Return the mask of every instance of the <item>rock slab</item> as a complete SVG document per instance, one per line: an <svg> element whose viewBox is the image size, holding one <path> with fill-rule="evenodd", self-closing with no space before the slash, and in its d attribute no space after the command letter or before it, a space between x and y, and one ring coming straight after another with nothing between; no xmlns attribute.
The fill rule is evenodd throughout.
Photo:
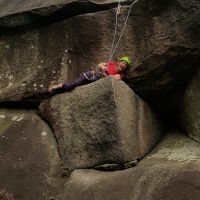
<svg viewBox="0 0 200 200"><path fill-rule="evenodd" d="M34 199L41 200L55 198L63 186L60 168L60 159L55 140L50 129L44 121L33 112L15 110L1 109L0 112L0 180L0 191L4 189L16 199L25 200L29 200Z"/></svg>
<svg viewBox="0 0 200 200"><path fill-rule="evenodd" d="M180 115L181 121L180 119L181 123L183 129L188 136L200 142L200 103L199 105L200 99L200 81L199 83L200 77L200 70L199 70L189 84L186 89L183 96L181 103Z"/></svg>
<svg viewBox="0 0 200 200"><path fill-rule="evenodd" d="M200 146L198 142L195 142L183 135L175 132L175 133L168 135L154 150L148 157L144 159L135 167L127 170L111 172L103 172L92 170L75 170L72 174L69 180L65 185L63 194L61 199L64 200L110 200L166 200L189 200L187 199L195 200L199 200L200 190L199 191L200 183Z"/></svg>
<svg viewBox="0 0 200 200"><path fill-rule="evenodd" d="M71 169L91 167L101 164L108 163L122 163L140 158L142 158L159 140L163 132L155 114L146 103L142 100L122 81L117 81L114 79L109 77L87 85L79 87L72 91L54 96L52 99L45 102L40 105L40 112L45 119L52 125L58 142L61 156L67 168Z"/></svg>

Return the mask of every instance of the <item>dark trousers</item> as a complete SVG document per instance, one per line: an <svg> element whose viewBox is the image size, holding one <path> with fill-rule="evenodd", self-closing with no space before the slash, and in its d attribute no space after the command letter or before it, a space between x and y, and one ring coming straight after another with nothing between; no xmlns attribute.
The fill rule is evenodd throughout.
<svg viewBox="0 0 200 200"><path fill-rule="evenodd" d="M76 79L73 81L68 82L63 84L63 88L65 91L69 91L73 89L78 86L79 86L83 85L96 81L89 78L91 78L92 74L92 71L89 71L85 72L85 73L87 77L87 78L82 74ZM88 77L89 79L87 79Z"/></svg>

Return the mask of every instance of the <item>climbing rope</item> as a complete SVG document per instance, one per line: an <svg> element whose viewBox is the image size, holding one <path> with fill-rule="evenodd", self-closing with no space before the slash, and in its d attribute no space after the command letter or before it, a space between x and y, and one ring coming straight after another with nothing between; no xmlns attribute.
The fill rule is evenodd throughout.
<svg viewBox="0 0 200 200"><path fill-rule="evenodd" d="M121 0L119 0L117 10L115 16L115 27L113 39L111 47L110 54L107 65L108 66L113 56L113 51L115 43L117 31L118 21L118 15L120 14L121 6Z"/></svg>
<svg viewBox="0 0 200 200"><path fill-rule="evenodd" d="M120 14L121 6L121 0L119 0L117 9L115 17L115 29L114 33L113 40L110 52L110 55L108 60L107 65L108 66L113 57L114 54L118 46L124 32L128 19L129 18L132 7L138 0L136 0L133 2L132 2L130 6L125 20L124 23L123 27L118 40L116 43L116 46L115 43L117 31L118 21L118 15Z"/></svg>

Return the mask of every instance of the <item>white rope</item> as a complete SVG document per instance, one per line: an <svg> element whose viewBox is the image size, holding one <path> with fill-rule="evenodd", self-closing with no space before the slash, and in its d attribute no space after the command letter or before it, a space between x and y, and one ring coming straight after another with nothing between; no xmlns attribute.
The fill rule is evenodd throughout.
<svg viewBox="0 0 200 200"><path fill-rule="evenodd" d="M115 43L117 31L118 17L118 16L120 13L121 3L120 5L121 1L122 0L119 0L118 5L118 6L115 17L115 27L113 39L110 51L109 60L108 58L109 61L107 63L107 67L110 62L113 56L112 56Z"/></svg>
<svg viewBox="0 0 200 200"><path fill-rule="evenodd" d="M112 44L110 53L109 60L107 64L108 67L108 65L112 59L113 56L118 46L124 31L129 17L132 7L138 0L136 0L132 3L131 4L129 8L128 13L126 18L121 32L118 40L115 46L114 48L114 46L116 38L117 27L118 21L118 16L120 13L121 3L120 5L121 1L119 0L118 7L116 13L115 28L115 30Z"/></svg>

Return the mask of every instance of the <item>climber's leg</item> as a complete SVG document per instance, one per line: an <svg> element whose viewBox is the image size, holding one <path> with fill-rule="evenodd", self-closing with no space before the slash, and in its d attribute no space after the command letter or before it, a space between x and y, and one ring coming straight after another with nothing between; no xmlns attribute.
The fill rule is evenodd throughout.
<svg viewBox="0 0 200 200"><path fill-rule="evenodd" d="M76 79L76 80L69 82L63 84L63 87L65 91L69 91L75 88L75 87L87 84L92 82L94 82L88 79L82 74ZM86 72L86 73L88 76L89 78L90 76L90 72Z"/></svg>

